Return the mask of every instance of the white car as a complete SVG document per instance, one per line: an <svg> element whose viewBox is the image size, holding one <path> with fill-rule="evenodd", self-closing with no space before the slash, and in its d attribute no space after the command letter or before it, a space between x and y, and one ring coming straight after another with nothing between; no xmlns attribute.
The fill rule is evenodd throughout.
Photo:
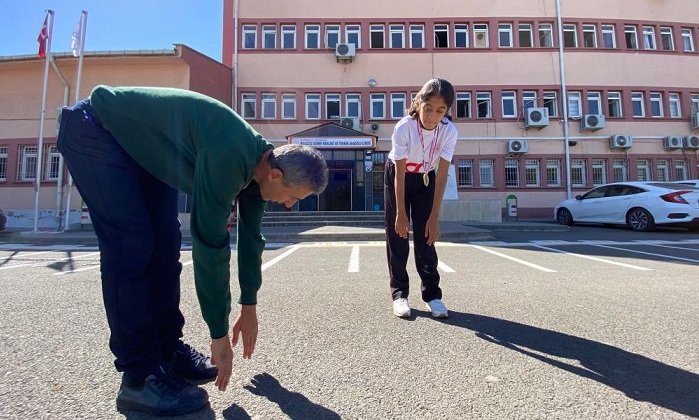
<svg viewBox="0 0 699 420"><path fill-rule="evenodd" d="M627 225L635 231L652 231L656 225L673 225L693 227L699 226L699 188L671 182L620 182L602 185L572 199L565 200L557 204L554 209L554 217L560 224L571 225L577 222L619 225Z"/></svg>
<svg viewBox="0 0 699 420"><path fill-rule="evenodd" d="M699 187L699 179L690 179L692 180L674 181L674 183L687 185L697 187Z"/></svg>

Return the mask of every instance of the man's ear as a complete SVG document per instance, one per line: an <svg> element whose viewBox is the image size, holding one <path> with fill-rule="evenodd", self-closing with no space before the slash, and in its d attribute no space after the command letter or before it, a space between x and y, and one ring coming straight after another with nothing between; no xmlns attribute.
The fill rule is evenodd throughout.
<svg viewBox="0 0 699 420"><path fill-rule="evenodd" d="M276 168L273 168L269 170L268 179L271 181L282 181L283 179L284 174L283 173L280 169Z"/></svg>

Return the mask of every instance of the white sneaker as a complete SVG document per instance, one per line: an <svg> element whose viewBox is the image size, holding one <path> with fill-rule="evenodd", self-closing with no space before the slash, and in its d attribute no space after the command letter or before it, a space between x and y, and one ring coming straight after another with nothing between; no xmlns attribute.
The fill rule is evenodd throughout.
<svg viewBox="0 0 699 420"><path fill-rule="evenodd" d="M411 316L411 310L409 306L408 299L406 298L398 298L393 301L393 311L394 315L401 318L406 318Z"/></svg>
<svg viewBox="0 0 699 420"><path fill-rule="evenodd" d="M448 318L448 311L446 307L440 299L435 299L427 302L427 306L431 312L433 317L438 318ZM394 307L395 309L395 304Z"/></svg>

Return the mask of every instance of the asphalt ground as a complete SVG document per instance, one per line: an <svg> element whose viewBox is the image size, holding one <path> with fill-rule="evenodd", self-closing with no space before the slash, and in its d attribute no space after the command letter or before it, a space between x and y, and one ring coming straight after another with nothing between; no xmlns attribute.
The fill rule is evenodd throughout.
<svg viewBox="0 0 699 420"><path fill-rule="evenodd" d="M216 391L212 383L204 386L210 394L210 406L183 419L665 419L699 418L699 282L696 275L699 264L699 240L677 235L668 240L572 241L564 239L438 243L444 299L452 315L446 321L432 319L419 298L419 280L410 260L412 318L405 320L392 316L384 243L371 241L273 244L264 252L263 285L259 297L260 332L253 360L242 360L237 349L233 379L227 392ZM0 418L27 419L121 418L144 419L151 417L139 412L117 413L114 402L120 379L107 346L108 336L98 275L99 256L93 246L20 246L0 245ZM183 248L182 310L187 320L184 339L205 352L208 346L207 330L201 318L194 291L190 250Z"/></svg>

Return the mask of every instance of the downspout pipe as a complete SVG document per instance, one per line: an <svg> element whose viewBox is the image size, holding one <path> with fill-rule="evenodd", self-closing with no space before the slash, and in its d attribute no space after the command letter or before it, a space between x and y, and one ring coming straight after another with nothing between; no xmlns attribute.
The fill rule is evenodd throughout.
<svg viewBox="0 0 699 420"><path fill-rule="evenodd" d="M239 28L239 5L241 0L234 0L235 4L234 13L234 46L233 69L233 90L232 107L234 111L238 112L237 108L238 74L238 60Z"/></svg>
<svg viewBox="0 0 699 420"><path fill-rule="evenodd" d="M556 12L558 31L559 64L561 88L563 117L563 127L565 158L566 182L566 194L568 200L572 197L571 186L571 176L569 134L569 122L567 98L563 42L563 33L560 0L556 0Z"/></svg>

